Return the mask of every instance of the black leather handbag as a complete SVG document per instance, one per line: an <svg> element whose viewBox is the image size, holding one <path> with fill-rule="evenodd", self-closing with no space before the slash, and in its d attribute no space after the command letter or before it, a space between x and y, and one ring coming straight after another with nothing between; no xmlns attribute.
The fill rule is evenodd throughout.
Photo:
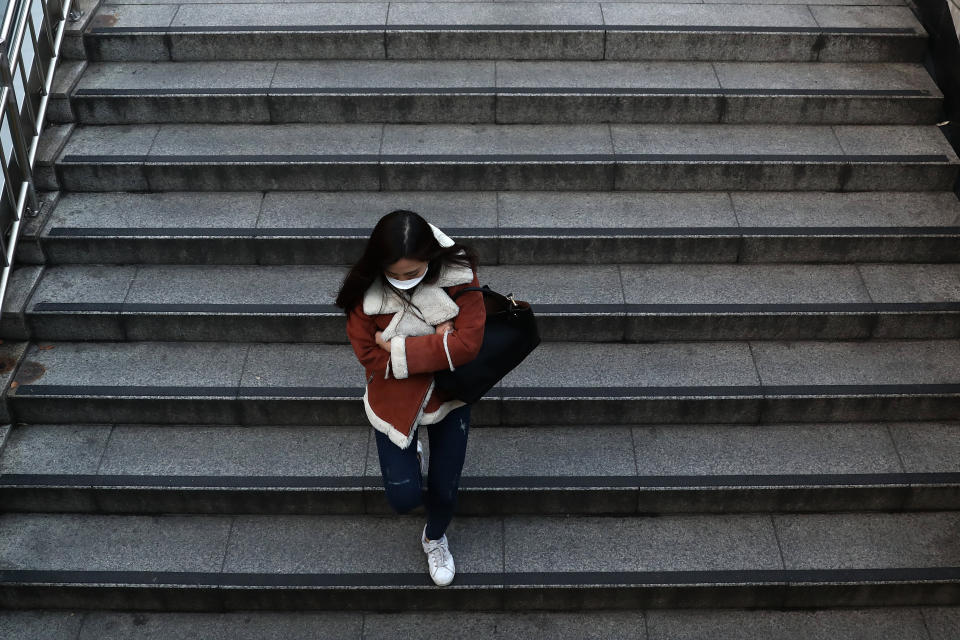
<svg viewBox="0 0 960 640"><path fill-rule="evenodd" d="M476 358L452 371L444 370L435 373L435 383L436 387L469 404L477 401L531 353L541 340L533 311L529 303L515 299L511 293L505 296L490 289L488 285L481 287L467 287L452 296L453 301L462 293L470 291L481 291L484 297L486 316L482 345Z"/></svg>

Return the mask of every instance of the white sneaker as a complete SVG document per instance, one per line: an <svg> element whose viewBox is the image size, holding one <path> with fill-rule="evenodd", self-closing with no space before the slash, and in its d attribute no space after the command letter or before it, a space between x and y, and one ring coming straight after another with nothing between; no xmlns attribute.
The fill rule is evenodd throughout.
<svg viewBox="0 0 960 640"><path fill-rule="evenodd" d="M455 574L455 565L453 557L449 550L447 538L445 534L438 540L427 541L425 535L426 525L421 536L422 547L427 556L429 574L437 586L445 586L451 583Z"/></svg>
<svg viewBox="0 0 960 640"><path fill-rule="evenodd" d="M417 445L417 454L420 464L420 470L422 476L426 476L428 469L428 454L425 453L421 442L418 438Z"/></svg>

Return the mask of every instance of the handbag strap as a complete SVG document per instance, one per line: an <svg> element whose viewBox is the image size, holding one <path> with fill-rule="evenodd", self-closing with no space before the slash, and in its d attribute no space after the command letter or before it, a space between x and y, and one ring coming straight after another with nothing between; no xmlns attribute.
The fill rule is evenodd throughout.
<svg viewBox="0 0 960 640"><path fill-rule="evenodd" d="M451 298L454 302L463 293L471 291L478 291L486 295L493 295L507 300L511 303L511 307L514 308L519 306L514 298L512 293L504 295L492 290L488 285L484 285L481 287L467 287L453 294Z"/></svg>
<svg viewBox="0 0 960 640"><path fill-rule="evenodd" d="M482 287L467 287L455 293L450 298L455 301L461 294L466 292L473 291L479 291L483 293L494 293L487 284Z"/></svg>

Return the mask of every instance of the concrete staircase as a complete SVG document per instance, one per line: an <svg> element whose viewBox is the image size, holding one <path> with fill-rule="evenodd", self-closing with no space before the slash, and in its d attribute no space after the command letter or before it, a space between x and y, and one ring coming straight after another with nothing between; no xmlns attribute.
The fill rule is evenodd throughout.
<svg viewBox="0 0 960 640"><path fill-rule="evenodd" d="M921 63L927 34L899 0L824 1L820 4L571 2L136 4L94 6L68 41L38 172L49 205L27 230L4 314L2 360L9 414L0 466L0 638L373 638L416 637L957 639L960 606L960 204L953 192L960 161L936 127L943 97ZM448 532L459 572L451 588L433 587L417 540L424 514L393 515L384 499L374 439L360 406L363 378L331 298L377 218L394 208L412 208L482 254L481 281L535 304L545 343L475 408L457 515Z"/></svg>

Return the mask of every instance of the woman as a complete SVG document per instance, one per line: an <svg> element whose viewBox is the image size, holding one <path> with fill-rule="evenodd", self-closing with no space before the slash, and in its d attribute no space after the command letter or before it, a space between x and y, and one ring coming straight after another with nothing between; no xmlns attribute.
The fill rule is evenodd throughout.
<svg viewBox="0 0 960 640"><path fill-rule="evenodd" d="M453 301L450 296L467 287L478 286L476 255L412 211L396 210L384 216L373 229L363 255L345 278L335 303L347 313L347 334L367 377L363 400L366 414L375 431L380 464L388 502L397 513L406 513L423 502L421 472L427 473L427 522L421 534L421 545L427 556L429 574L437 585L449 585L456 571L445 532L453 516L469 428L470 406L434 388L434 371L453 369L474 359L481 346L486 316L482 294L478 291L465 292ZM417 425L429 425L430 455L426 460L417 435Z"/></svg>

